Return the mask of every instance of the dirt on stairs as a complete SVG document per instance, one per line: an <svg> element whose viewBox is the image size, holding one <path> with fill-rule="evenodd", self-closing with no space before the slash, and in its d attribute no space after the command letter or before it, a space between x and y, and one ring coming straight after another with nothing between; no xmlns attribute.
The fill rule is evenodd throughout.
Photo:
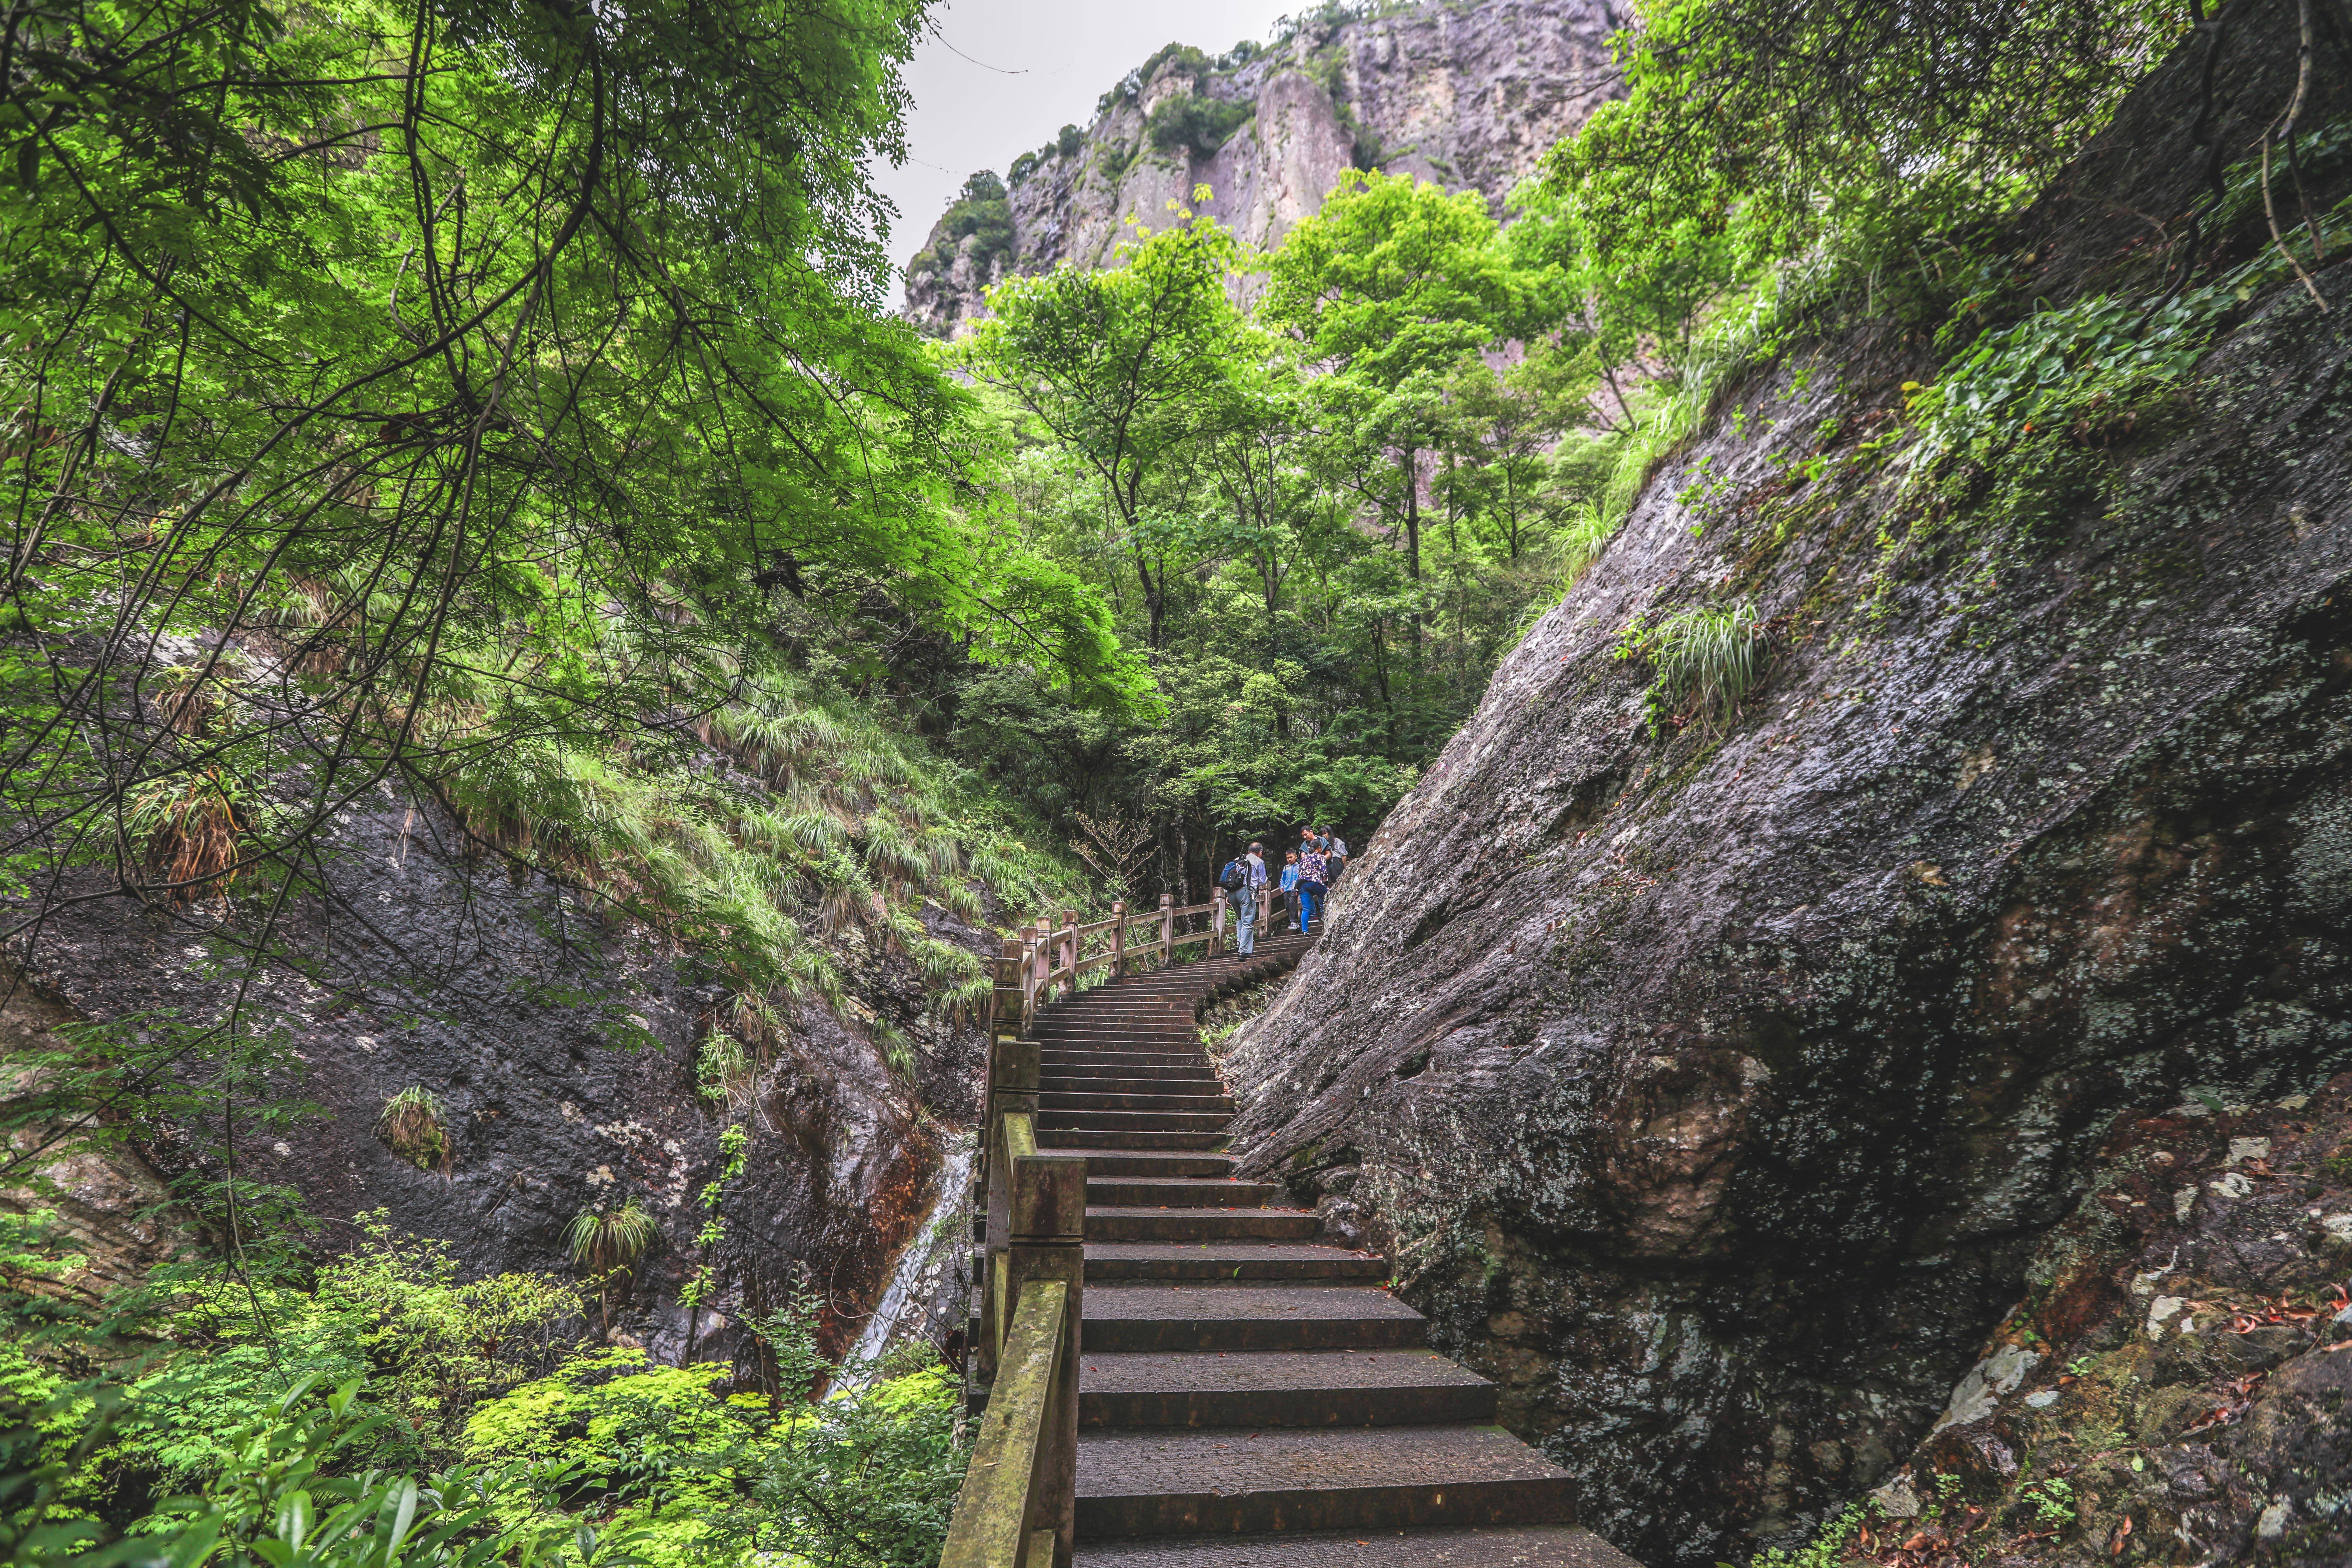
<svg viewBox="0 0 2352 1568"><path fill-rule="evenodd" d="M1385 1259L1320 1242L1316 1214L1285 1206L1278 1184L1237 1181L1223 1148L1234 1105L1201 1043L1196 1010L1214 995L1289 968L1309 945L1296 934L1260 942L1253 957L1229 954L1089 989L1044 1011L1033 1029L1043 1047L1039 1145L1088 1158L1076 1559L1087 1568L1272 1568L1329 1564L1565 1565L1633 1568L1630 1560L1571 1523L1571 1478L1495 1424L1496 1387L1426 1347L1422 1316L1387 1292Z"/></svg>

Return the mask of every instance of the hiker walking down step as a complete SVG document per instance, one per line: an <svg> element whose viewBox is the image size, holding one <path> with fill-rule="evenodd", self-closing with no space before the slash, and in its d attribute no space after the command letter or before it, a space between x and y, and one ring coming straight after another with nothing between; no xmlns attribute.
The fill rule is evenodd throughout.
<svg viewBox="0 0 2352 1568"><path fill-rule="evenodd" d="M1328 883L1328 858L1323 846L1326 842L1310 829L1304 830L1298 854L1299 872L1297 888L1300 907L1300 930L1303 934L1312 934L1315 923L1322 911L1322 900Z"/></svg>
<svg viewBox="0 0 2352 1568"><path fill-rule="evenodd" d="M1298 854L1295 849L1285 852L1285 862L1280 875L1276 908L1286 923L1277 929L1291 931L1299 930L1297 886L1299 877Z"/></svg>
<svg viewBox="0 0 2352 1568"><path fill-rule="evenodd" d="M1349 857L1349 848L1337 832L1326 827L1318 826L1316 831L1325 840L1325 851L1328 864L1326 887L1335 887L1345 869Z"/></svg>
<svg viewBox="0 0 2352 1568"><path fill-rule="evenodd" d="M1267 869L1264 861L1261 843L1253 840L1245 853L1230 861L1220 877L1219 885L1225 890L1229 905L1235 910L1237 921L1237 952L1245 956L1254 954L1256 919L1261 900L1267 884Z"/></svg>

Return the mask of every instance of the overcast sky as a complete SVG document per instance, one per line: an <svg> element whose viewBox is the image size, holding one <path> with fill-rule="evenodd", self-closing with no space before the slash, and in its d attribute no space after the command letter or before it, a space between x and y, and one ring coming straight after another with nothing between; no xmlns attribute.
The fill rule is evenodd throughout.
<svg viewBox="0 0 2352 1568"><path fill-rule="evenodd" d="M893 261L903 264L971 174L984 167L1003 174L1015 156L1045 143L1066 123L1088 123L1097 98L1162 45L1175 40L1219 54L1244 38L1263 40L1279 15L1309 7L1309 0L945 0L933 10L934 33L919 49L907 77L914 99L908 123L910 157L902 167L877 169L877 185L899 209L889 244Z"/></svg>

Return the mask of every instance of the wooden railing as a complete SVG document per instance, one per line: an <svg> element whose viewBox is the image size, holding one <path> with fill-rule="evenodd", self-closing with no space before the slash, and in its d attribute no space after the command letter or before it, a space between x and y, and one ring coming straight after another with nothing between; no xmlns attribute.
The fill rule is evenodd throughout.
<svg viewBox="0 0 2352 1568"><path fill-rule="evenodd" d="M1038 1009L1107 965L1112 977L1171 964L1180 948L1202 942L1213 956L1225 942L1226 898L1219 889L1209 903L1179 909L1164 895L1157 910L1135 915L1115 903L1110 920L1081 925L1071 911L1057 928L1044 919L1002 949L987 1014L987 1100L979 1181L985 1194L985 1242L979 1276L982 1323L971 1357L991 1391L941 1558L942 1568L1068 1568L1073 1544L1087 1162L1084 1157L1039 1152L1035 1134L1042 1046L1030 1037Z"/></svg>
<svg viewBox="0 0 2352 1568"><path fill-rule="evenodd" d="M1226 892L1218 888L1209 902L1177 909L1169 895L1161 895L1158 910L1129 912L1123 902L1114 903L1110 918L1081 925L1075 911L1066 911L1058 927L1043 916L1005 942L1002 961L1017 961L1017 981L1009 997L1000 981L996 1016L1010 1024L1017 1010L1018 1032L1025 1035L1040 1008L1078 988L1088 976L1107 967L1108 979L1170 965L1185 945L1204 943L1207 956L1223 952L1230 910ZM1259 931L1265 931L1269 895L1260 890Z"/></svg>

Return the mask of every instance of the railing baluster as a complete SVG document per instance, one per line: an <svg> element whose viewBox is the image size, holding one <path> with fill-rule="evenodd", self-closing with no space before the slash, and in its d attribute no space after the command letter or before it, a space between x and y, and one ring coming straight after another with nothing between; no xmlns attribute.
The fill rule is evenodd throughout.
<svg viewBox="0 0 2352 1568"><path fill-rule="evenodd" d="M1159 966L1164 970L1172 963L1174 942L1174 910L1171 895L1164 893L1160 897L1160 924Z"/></svg>
<svg viewBox="0 0 2352 1568"><path fill-rule="evenodd" d="M1113 905L1112 976L1114 980L1125 977L1126 966L1128 908L1125 900L1116 900Z"/></svg>

